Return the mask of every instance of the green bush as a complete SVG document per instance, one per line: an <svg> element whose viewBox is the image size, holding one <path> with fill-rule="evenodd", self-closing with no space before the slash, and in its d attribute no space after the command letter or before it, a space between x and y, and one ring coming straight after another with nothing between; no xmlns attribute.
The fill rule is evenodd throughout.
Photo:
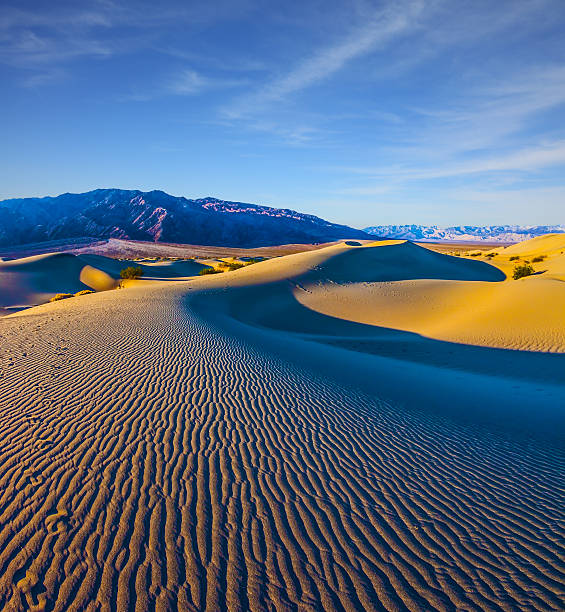
<svg viewBox="0 0 565 612"><path fill-rule="evenodd" d="M521 258L518 256L511 256L509 259L509 261L513 261L518 260Z"/></svg>
<svg viewBox="0 0 565 612"><path fill-rule="evenodd" d="M215 274L223 272L223 270L211 267L207 267L200 270L198 274L202 276L211 274Z"/></svg>
<svg viewBox="0 0 565 612"><path fill-rule="evenodd" d="M120 275L121 279L136 279L140 278L143 274L143 269L139 266L129 266L121 270Z"/></svg>
<svg viewBox="0 0 565 612"><path fill-rule="evenodd" d="M90 290L82 290L74 294L75 297L85 295L94 293L94 291Z"/></svg>
<svg viewBox="0 0 565 612"><path fill-rule="evenodd" d="M73 294L67 293L58 293L48 301L53 302L73 297Z"/></svg>
<svg viewBox="0 0 565 612"><path fill-rule="evenodd" d="M534 269L531 265L527 264L517 265L514 267L513 278L515 280L534 274Z"/></svg>
<svg viewBox="0 0 565 612"><path fill-rule="evenodd" d="M533 263L542 262L546 257L545 255L541 255L533 258L532 261Z"/></svg>

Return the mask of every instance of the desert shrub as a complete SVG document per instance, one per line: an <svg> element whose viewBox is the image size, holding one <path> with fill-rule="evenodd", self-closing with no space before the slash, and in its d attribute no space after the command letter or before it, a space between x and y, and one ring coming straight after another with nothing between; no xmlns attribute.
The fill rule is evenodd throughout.
<svg viewBox="0 0 565 612"><path fill-rule="evenodd" d="M73 297L73 294L67 293L58 293L48 301L53 302Z"/></svg>
<svg viewBox="0 0 565 612"><path fill-rule="evenodd" d="M94 293L94 291L90 290L82 290L74 294L76 298L76 296L80 296Z"/></svg>
<svg viewBox="0 0 565 612"><path fill-rule="evenodd" d="M244 263L236 262L230 262L225 266L229 271L233 271L241 268L245 266L245 264Z"/></svg>
<svg viewBox="0 0 565 612"><path fill-rule="evenodd" d="M211 274L215 274L223 272L223 270L216 268L211 267L207 267L200 270L198 274L202 276Z"/></svg>
<svg viewBox="0 0 565 612"><path fill-rule="evenodd" d="M522 265L516 265L514 269L513 275L513 279L516 280L534 274L534 267L526 263Z"/></svg>
<svg viewBox="0 0 565 612"><path fill-rule="evenodd" d="M518 256L511 256L509 259L509 261L513 261L518 260L521 258Z"/></svg>
<svg viewBox="0 0 565 612"><path fill-rule="evenodd" d="M469 253L468 255L471 257L476 257L481 255L480 251L475 253Z"/></svg>
<svg viewBox="0 0 565 612"><path fill-rule="evenodd" d="M140 278L143 274L143 269L139 266L129 266L120 271L120 277L123 279L136 279Z"/></svg>
<svg viewBox="0 0 565 612"><path fill-rule="evenodd" d="M533 263L542 262L546 257L545 255L541 255L533 258L532 261Z"/></svg>

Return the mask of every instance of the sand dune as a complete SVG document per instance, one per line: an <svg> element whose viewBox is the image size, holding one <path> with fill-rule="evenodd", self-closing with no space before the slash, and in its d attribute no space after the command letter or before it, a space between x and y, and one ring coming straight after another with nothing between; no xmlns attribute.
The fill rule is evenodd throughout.
<svg viewBox="0 0 565 612"><path fill-rule="evenodd" d="M560 269L565 270L565 256L555 250L565 249L565 236L556 235L545 241L537 238L522 245L519 251L518 245L499 250L500 256L488 262L444 256L409 243L398 244L396 254L390 247L374 249L366 268L376 271L373 275L362 272L355 282L347 282L347 274L342 274L334 285L319 281L311 275L305 276L293 294L305 307L330 316L372 325L418 333L430 338L474 345L548 352L565 352L565 288L559 274ZM544 273L515 281L510 278L504 282L486 282L505 280L503 271L510 276L516 263L508 258L521 252L534 256L542 252L550 254L543 262L534 264ZM345 270L354 263L348 253L337 265ZM362 258L365 250L360 248L356 257ZM353 265L359 271L366 269L361 265ZM388 280L402 281L393 283Z"/></svg>
<svg viewBox="0 0 565 612"><path fill-rule="evenodd" d="M34 256L15 260L0 262L0 308L18 308L38 304L48 300L57 293L74 293L86 289L103 290L115 287L114 279L102 270L94 268L75 256L61 253Z"/></svg>
<svg viewBox="0 0 565 612"><path fill-rule="evenodd" d="M296 297L326 290L326 302L349 284L392 286L425 282L434 284L467 283L483 288L509 284L486 262L452 258L398 243L374 248L338 246L276 259L212 277L98 293L87 299L46 304L0 320L0 341L4 349L0 366L0 609L141 610L554 610L563 608L563 456L560 437L565 402L564 355L466 346L319 313Z"/></svg>
<svg viewBox="0 0 565 612"><path fill-rule="evenodd" d="M565 281L565 234L548 234L502 249L496 249L499 255L496 260L497 265L505 265L517 263L515 261L511 262L510 257L518 256L523 260L531 260L537 272L543 274L545 278L551 277L558 280ZM543 257L543 261L539 262L532 261L539 256Z"/></svg>
<svg viewBox="0 0 565 612"><path fill-rule="evenodd" d="M166 279L192 276L205 266L195 261L172 261L136 262L113 259L93 254L86 254L78 256L66 253L50 253L0 262L0 314L46 302L57 293L74 293L87 289L102 291L115 288L122 269L130 265L142 266L145 279Z"/></svg>
<svg viewBox="0 0 565 612"><path fill-rule="evenodd" d="M526 255L530 256L539 255L546 255L563 254L565 251L565 234L561 233L559 234L547 234L503 248L496 250L499 252L511 255Z"/></svg>

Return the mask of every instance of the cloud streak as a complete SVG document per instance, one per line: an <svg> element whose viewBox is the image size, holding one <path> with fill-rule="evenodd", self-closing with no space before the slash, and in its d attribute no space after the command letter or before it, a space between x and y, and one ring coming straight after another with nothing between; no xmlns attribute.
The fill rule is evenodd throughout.
<svg viewBox="0 0 565 612"><path fill-rule="evenodd" d="M422 0L414 0L398 4L391 4L375 14L368 22L356 26L346 38L331 45L317 50L287 73L276 77L255 91L223 109L225 116L234 119L255 113L271 103L277 102L289 96L328 78L345 67L347 63L384 45L396 37L406 32L415 25L416 20L423 12L425 4Z"/></svg>

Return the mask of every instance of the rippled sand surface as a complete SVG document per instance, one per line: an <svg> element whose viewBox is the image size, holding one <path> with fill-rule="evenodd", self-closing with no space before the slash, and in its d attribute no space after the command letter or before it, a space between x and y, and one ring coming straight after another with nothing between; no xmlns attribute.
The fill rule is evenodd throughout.
<svg viewBox="0 0 565 612"><path fill-rule="evenodd" d="M496 370L500 349L480 348L482 367L472 367L466 347L330 316L302 305L294 295L309 283L339 284L350 267L344 259L353 248L339 246L266 262L212 278L105 292L38 307L0 321L0 609L15 610L557 610L563 608L563 455L560 437L565 403L564 355L504 350L506 362ZM498 283L497 276L480 262L458 262L438 262L438 276ZM446 361L427 358L440 352Z"/></svg>

